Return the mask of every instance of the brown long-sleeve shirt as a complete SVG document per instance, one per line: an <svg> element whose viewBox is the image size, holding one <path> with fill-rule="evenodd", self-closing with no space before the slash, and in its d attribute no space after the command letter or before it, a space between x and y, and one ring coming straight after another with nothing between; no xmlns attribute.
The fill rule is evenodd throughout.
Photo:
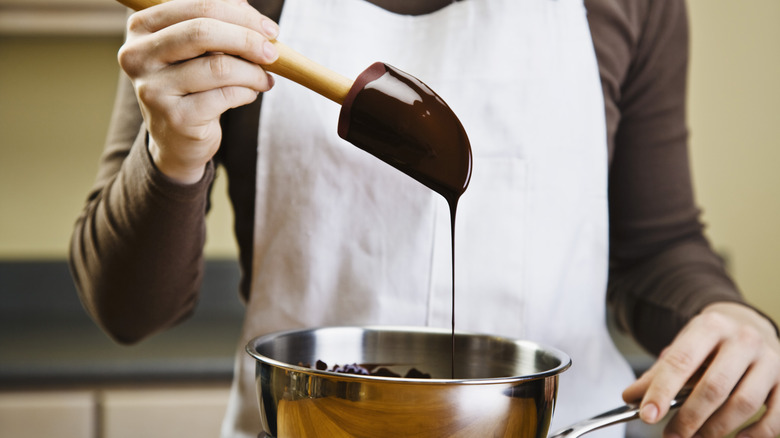
<svg viewBox="0 0 780 438"><path fill-rule="evenodd" d="M604 93L609 151L610 259L608 298L620 322L643 346L656 353L671 341L680 328L706 305L718 301L742 302L742 298L705 238L693 194L689 168L685 114L688 49L688 22L683 0L585 0ZM192 185L177 185L154 167L146 148L146 132L130 80L121 77L112 121L96 182L74 230L71 252L72 271L86 309L106 331L121 342L133 342L172 325L189 315L195 306L202 273L205 220L215 166L223 165L229 181L229 196L235 212L235 229L243 275L240 294L248 299L252 263L256 158L263 145L257 145L257 131L262 99L222 115L223 144L201 181ZM448 0L373 1L398 13L423 14L443 6ZM253 1L263 14L278 20L283 1ZM511 41L501 42L511 51Z"/></svg>

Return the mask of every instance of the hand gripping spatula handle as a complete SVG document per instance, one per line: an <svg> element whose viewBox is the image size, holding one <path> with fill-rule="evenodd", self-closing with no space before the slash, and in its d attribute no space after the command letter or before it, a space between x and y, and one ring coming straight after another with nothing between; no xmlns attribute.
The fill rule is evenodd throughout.
<svg viewBox="0 0 780 438"><path fill-rule="evenodd" d="M392 66L379 62L372 64L353 81L320 65L298 53L278 41L273 41L280 55L274 63L262 66L265 70L287 78L341 105L337 131L340 137L387 163L445 197L452 205L465 190L470 180L472 165L471 147L465 131L456 115L436 93L418 79ZM117 0L132 9L139 10L162 3L168 0Z"/></svg>
<svg viewBox="0 0 780 438"><path fill-rule="evenodd" d="M262 66L265 70L279 75L295 82L341 105L352 86L353 81L307 58L279 41L272 41L280 55L274 63ZM167 0L117 0L122 4L136 11L166 2Z"/></svg>

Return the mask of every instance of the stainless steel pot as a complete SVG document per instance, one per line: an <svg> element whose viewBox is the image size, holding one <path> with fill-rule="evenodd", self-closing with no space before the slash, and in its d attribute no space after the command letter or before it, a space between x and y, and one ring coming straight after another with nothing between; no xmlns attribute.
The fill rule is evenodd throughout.
<svg viewBox="0 0 780 438"><path fill-rule="evenodd" d="M407 436L473 437L478 436L545 437L550 424L558 388L558 376L571 365L570 358L561 351L529 342L486 335L455 333L455 379L451 378L451 362L452 340L450 331L422 328L332 327L282 332L256 338L247 345L247 352L256 359L256 385L264 432L273 437L394 437ZM432 375L431 379L361 376L314 370L305 364L315 364L318 359L330 364L380 364L402 375L412 367Z"/></svg>
<svg viewBox="0 0 780 438"><path fill-rule="evenodd" d="M426 328L370 327L330 327L282 332L255 338L246 347L248 353L256 359L256 385L263 429L266 436L279 438L338 437L470 437L481 436L526 438L547 436L556 400L559 374L571 366L570 358L559 350L530 342L487 335L455 333L455 379L452 378L451 355L453 345L450 331ZM574 438L602 427L638 418L638 404L629 404L555 432L553 438ZM383 365L402 376L413 367L432 375L431 379L362 376L315 370L308 366L320 360L332 366L354 363ZM688 392L684 392L670 405L677 408L684 400Z"/></svg>

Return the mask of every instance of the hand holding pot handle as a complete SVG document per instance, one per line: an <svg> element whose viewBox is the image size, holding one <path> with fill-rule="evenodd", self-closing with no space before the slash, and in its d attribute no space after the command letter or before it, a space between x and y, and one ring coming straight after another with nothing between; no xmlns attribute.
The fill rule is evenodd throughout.
<svg viewBox="0 0 780 438"><path fill-rule="evenodd" d="M548 438L576 438L596 430L619 423L631 421L639 418L640 403L629 403L623 406L588 419L579 422L555 432ZM687 398L690 392L690 389L683 389L670 404L670 409L678 408Z"/></svg>

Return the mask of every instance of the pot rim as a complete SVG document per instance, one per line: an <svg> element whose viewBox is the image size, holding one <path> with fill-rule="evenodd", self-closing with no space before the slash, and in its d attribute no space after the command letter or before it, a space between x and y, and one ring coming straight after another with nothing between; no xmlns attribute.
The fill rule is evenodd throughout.
<svg viewBox="0 0 780 438"><path fill-rule="evenodd" d="M321 376L332 379L382 381L403 384L428 385L463 385L512 384L556 376L567 370L572 364L571 358L561 350L532 341L515 339L497 335L474 333L455 330L455 335L490 338L503 342L516 344L525 348L537 350L552 356L560 361L559 365L547 370L525 375L487 378L461 379L450 379L432 378L428 379L361 375L319 370L312 368L288 363L273 359L257 352L256 345L277 338L299 334L338 330L356 330L362 332L403 332L429 334L443 334L450 335L452 331L447 329L419 326L327 326L293 329L274 332L252 338L245 347L245 351L257 361L286 370Z"/></svg>

